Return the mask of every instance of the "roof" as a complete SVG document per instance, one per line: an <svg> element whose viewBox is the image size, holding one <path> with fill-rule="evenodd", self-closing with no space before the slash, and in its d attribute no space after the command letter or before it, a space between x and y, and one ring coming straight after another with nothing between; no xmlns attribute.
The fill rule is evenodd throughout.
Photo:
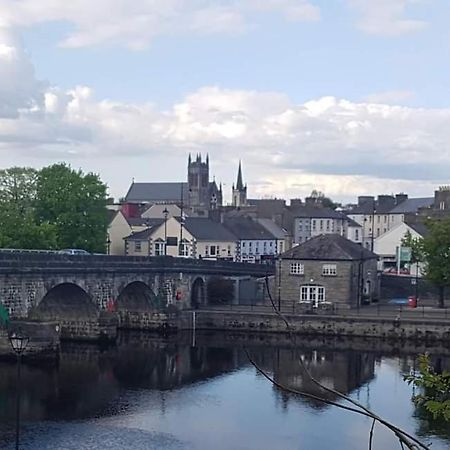
<svg viewBox="0 0 450 450"><path fill-rule="evenodd" d="M346 216L340 212L334 210L330 208L325 207L321 207L306 205L302 205L294 207L289 206L287 207L296 218L319 218L342 219L346 219Z"/></svg>
<svg viewBox="0 0 450 450"><path fill-rule="evenodd" d="M255 219L267 230L277 239L281 240L286 238L287 232L276 224L273 220L264 218L259 218L261 219Z"/></svg>
<svg viewBox="0 0 450 450"><path fill-rule="evenodd" d="M136 203L167 202L174 202L181 201L182 191L183 189L183 197L185 201L188 199L188 185L184 182L149 182L147 183L132 183L125 198L126 202Z"/></svg>
<svg viewBox="0 0 450 450"><path fill-rule="evenodd" d="M236 241L236 238L232 232L231 232L220 223L219 223L207 218L188 217L184 219L184 228L198 240L221 241Z"/></svg>
<svg viewBox="0 0 450 450"><path fill-rule="evenodd" d="M137 232L133 233L123 239L127 240L148 240L151 235L154 231L154 227L150 228L147 228L144 230Z"/></svg>
<svg viewBox="0 0 450 450"><path fill-rule="evenodd" d="M429 233L429 230L427 226L423 223L412 223L406 222L406 224L421 236L424 237Z"/></svg>
<svg viewBox="0 0 450 450"><path fill-rule="evenodd" d="M282 255L282 259L327 260L346 260L377 259L377 255L369 250L337 234L328 234L315 237L289 250Z"/></svg>
<svg viewBox="0 0 450 450"><path fill-rule="evenodd" d="M390 211L391 214L412 213L417 213L420 208L427 208L432 206L434 202L434 197L424 197L420 198L410 198L402 202Z"/></svg>
<svg viewBox="0 0 450 450"><path fill-rule="evenodd" d="M363 226L354 220L348 217L345 219L349 227L361 227Z"/></svg>
<svg viewBox="0 0 450 450"><path fill-rule="evenodd" d="M225 227L229 230L235 235L237 239L242 240L271 240L276 239L274 235L258 222L249 217L238 217L229 219L224 222Z"/></svg>
<svg viewBox="0 0 450 450"><path fill-rule="evenodd" d="M136 218L126 218L127 221L130 226L142 226L153 227L161 225L164 221L164 219L160 218L146 218L138 217Z"/></svg>

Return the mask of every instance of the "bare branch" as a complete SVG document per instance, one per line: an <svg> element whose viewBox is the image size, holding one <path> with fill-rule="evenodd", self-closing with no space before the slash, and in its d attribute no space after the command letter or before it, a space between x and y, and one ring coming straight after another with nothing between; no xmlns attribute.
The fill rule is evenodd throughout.
<svg viewBox="0 0 450 450"><path fill-rule="evenodd" d="M376 422L376 419L374 419L372 423L371 430L370 428L369 441L369 446L368 450L372 450L373 436L374 427Z"/></svg>

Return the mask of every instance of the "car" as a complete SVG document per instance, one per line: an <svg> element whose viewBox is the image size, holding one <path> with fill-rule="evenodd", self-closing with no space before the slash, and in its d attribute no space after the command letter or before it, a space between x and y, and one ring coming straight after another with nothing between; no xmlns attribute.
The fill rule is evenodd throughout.
<svg viewBox="0 0 450 450"><path fill-rule="evenodd" d="M81 249L63 249L58 251L58 253L62 254L71 255L90 255L90 253L85 250Z"/></svg>

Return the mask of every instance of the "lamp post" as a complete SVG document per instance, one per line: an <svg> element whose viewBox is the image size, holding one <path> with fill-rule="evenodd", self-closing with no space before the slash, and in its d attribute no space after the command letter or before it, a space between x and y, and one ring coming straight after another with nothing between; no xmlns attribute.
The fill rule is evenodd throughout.
<svg viewBox="0 0 450 450"><path fill-rule="evenodd" d="M164 255L167 255L167 220L169 212L167 209L167 207L165 207L164 211L163 209L164 221L164 232L165 236L164 249Z"/></svg>
<svg viewBox="0 0 450 450"><path fill-rule="evenodd" d="M16 450L20 449L19 448L20 424L20 406L21 384L21 365L22 355L26 348L30 338L26 336L19 331L13 333L9 336L9 340L12 348L16 354L17 358L17 366L16 389L16 437L15 446Z"/></svg>
<svg viewBox="0 0 450 450"><path fill-rule="evenodd" d="M281 311L281 278L282 262L282 258L280 253L278 256L278 311Z"/></svg>

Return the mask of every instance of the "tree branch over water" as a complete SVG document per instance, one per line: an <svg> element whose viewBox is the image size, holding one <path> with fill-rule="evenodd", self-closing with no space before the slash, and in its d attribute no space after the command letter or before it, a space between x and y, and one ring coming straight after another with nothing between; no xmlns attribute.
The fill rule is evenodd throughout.
<svg viewBox="0 0 450 450"><path fill-rule="evenodd" d="M251 357L249 351L245 349L246 354L250 362L264 377L281 390L305 397L361 415L372 418L373 422L369 435L369 450L372 450L373 436L374 427L376 422L381 424L393 432L399 440L401 447L405 446L410 450L419 450L417 449L429 450L430 446L424 444L416 438L405 431L397 427L388 421L377 415L360 403L344 394L332 388L327 387L314 378L305 365L299 353L298 347L295 338L294 331L289 321L283 313L277 309L269 289L268 282L268 277L266 277L265 283L269 299L274 311L281 320L285 323L289 338L293 344L299 365L308 379L321 389L332 394L354 406L348 406L302 391L289 388L277 382L261 368L256 363Z"/></svg>

